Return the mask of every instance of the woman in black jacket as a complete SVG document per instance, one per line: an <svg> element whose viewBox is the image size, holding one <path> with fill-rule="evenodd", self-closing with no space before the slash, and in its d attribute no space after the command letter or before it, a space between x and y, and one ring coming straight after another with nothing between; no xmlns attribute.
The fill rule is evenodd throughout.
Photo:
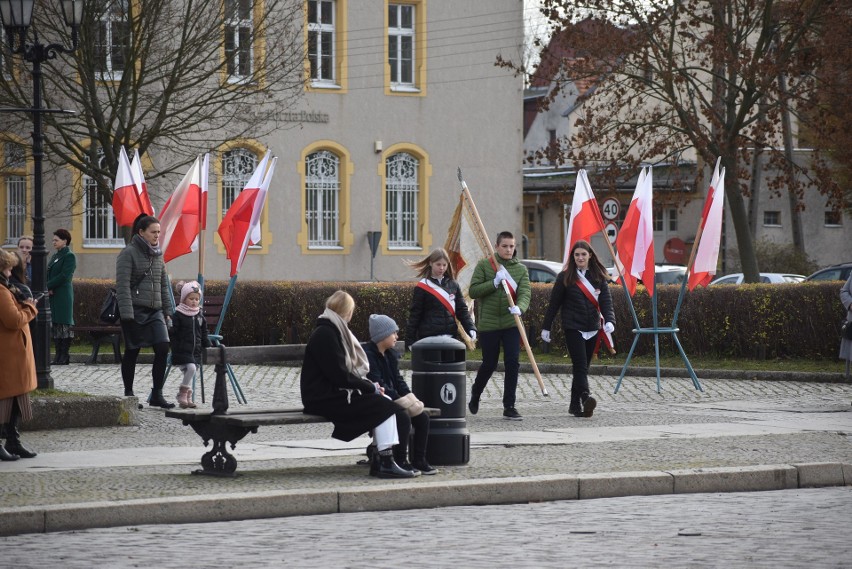
<svg viewBox="0 0 852 569"><path fill-rule="evenodd" d="M434 250L424 259L411 265L415 270L419 279L413 293L406 330L405 343L409 346L418 340L427 337L442 335L450 335L458 340L457 318L472 341L476 339L476 330L460 287L454 279L453 270L448 254L442 247Z"/></svg>
<svg viewBox="0 0 852 569"><path fill-rule="evenodd" d="M608 274L589 243L580 239L572 247L566 270L558 275L553 287L548 308L542 324L541 338L546 342L551 342L550 329L557 312L561 309L562 324L569 353L572 359L573 375L569 413L575 416L591 417L596 406L596 400L591 396L587 376L590 362L599 344L601 331L610 335L614 330L615 320L611 296L608 287Z"/></svg>
<svg viewBox="0 0 852 569"><path fill-rule="evenodd" d="M369 474L383 478L410 478L415 476L414 472L401 468L393 458L393 446L409 436L411 423L406 411L392 401L377 384L365 379L370 367L365 352L348 327L356 303L348 293L338 290L327 299L325 310L320 316L306 346L300 380L301 396L305 413L323 416L335 424L331 437L348 442L373 429L378 452Z"/></svg>
<svg viewBox="0 0 852 569"><path fill-rule="evenodd" d="M116 293L125 345L121 368L125 396L134 396L133 387L137 357L142 347L153 347L154 359L152 370L152 389L148 404L168 409L175 406L163 398L162 391L165 381L165 373L169 348L169 339L166 320L171 318L173 311L169 281L159 244L160 224L156 218L142 214L135 221L131 240L118 256L116 263Z"/></svg>

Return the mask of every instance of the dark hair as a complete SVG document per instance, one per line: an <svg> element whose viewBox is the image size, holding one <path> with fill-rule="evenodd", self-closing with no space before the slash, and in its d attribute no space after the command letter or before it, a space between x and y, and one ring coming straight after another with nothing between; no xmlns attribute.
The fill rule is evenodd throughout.
<svg viewBox="0 0 852 569"><path fill-rule="evenodd" d="M502 240L505 239L514 239L514 235L511 232L507 231L503 231L498 234L496 239L495 244L499 245Z"/></svg>
<svg viewBox="0 0 852 569"><path fill-rule="evenodd" d="M159 224L160 222L157 218L143 213L138 216L134 221L133 226L133 235L137 234L141 231L147 230L149 226L155 223Z"/></svg>
<svg viewBox="0 0 852 569"><path fill-rule="evenodd" d="M591 245L586 240L577 240L571 248L565 270L564 283L566 287L575 283L577 279L577 267L573 255L576 249L585 249L590 255L588 267L588 271L594 278L589 280L605 282L609 279L609 275L606 269L600 261Z"/></svg>
<svg viewBox="0 0 852 569"><path fill-rule="evenodd" d="M63 228L61 228L54 231L53 234L61 239L66 241L66 245L71 245L72 237L69 231Z"/></svg>
<svg viewBox="0 0 852 569"><path fill-rule="evenodd" d="M416 262L405 262L415 270L418 278L426 278L431 276L431 264L441 260L446 261L448 265L444 275L450 279L454 279L454 275L453 266L448 252L443 248L436 248L428 256L421 260Z"/></svg>

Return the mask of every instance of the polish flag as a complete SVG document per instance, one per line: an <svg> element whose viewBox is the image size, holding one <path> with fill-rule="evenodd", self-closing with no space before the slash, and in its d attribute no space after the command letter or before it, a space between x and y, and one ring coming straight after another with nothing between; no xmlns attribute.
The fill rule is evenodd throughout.
<svg viewBox="0 0 852 569"><path fill-rule="evenodd" d="M563 267L567 266L571 249L574 243L579 240L589 240L591 236L604 230L605 224L593 193L585 169L578 170L568 229L566 236L566 245L563 260Z"/></svg>
<svg viewBox="0 0 852 569"><path fill-rule="evenodd" d="M465 192L461 192L459 202L453 215L444 247L450 258L455 278L468 304L472 302L469 296L469 288L474 269L480 260L488 257L490 249L488 238L482 235L478 228L477 216L474 205Z"/></svg>
<svg viewBox="0 0 852 569"><path fill-rule="evenodd" d="M204 169L209 163L205 154L203 164L201 156L197 157L192 166L166 203L160 213L161 233L161 245L165 262L197 250L199 232L202 225L202 216L206 209L207 192L204 184L207 177Z"/></svg>
<svg viewBox="0 0 852 569"><path fill-rule="evenodd" d="M136 218L142 213L153 215L153 210L145 190L144 201L140 194L140 187L144 192L144 186L136 182L131 165L124 148L121 147L114 186L112 203L114 216L118 226L131 226Z"/></svg>
<svg viewBox="0 0 852 569"><path fill-rule="evenodd" d="M270 153L268 152L258 165L247 184L230 207L218 228L218 233L222 240L226 250L226 256L231 262L231 277L235 276L239 271L244 260L248 247L253 244L260 242L261 236L260 219L267 197L277 158L273 158L269 164Z"/></svg>
<svg viewBox="0 0 852 569"><path fill-rule="evenodd" d="M648 168L640 173L636 188L624 221L616 239L618 254L617 262L621 263L624 268L624 281L630 295L635 294L637 279L642 279L650 295L654 294L655 263L653 238L652 179L652 170Z"/></svg>
<svg viewBox="0 0 852 569"><path fill-rule="evenodd" d="M688 282L688 288L691 292L696 286L707 286L716 273L721 239L721 235L724 206L724 185L725 169L720 170L720 157L716 163L703 209L699 232L700 237L693 264L690 271Z"/></svg>
<svg viewBox="0 0 852 569"><path fill-rule="evenodd" d="M134 153L134 157L131 161L130 165L133 178L136 185L136 191L139 197L140 203L144 212L149 215L153 215L154 210L151 203L147 189L147 185L145 179L141 166L141 160L137 148Z"/></svg>

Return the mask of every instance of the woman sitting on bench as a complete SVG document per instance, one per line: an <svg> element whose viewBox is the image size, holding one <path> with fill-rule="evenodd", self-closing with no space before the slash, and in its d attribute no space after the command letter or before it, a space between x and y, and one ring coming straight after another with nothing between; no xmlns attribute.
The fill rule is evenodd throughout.
<svg viewBox="0 0 852 569"><path fill-rule="evenodd" d="M334 424L332 437L348 442L369 431L373 431L378 451L369 473L380 478L410 478L416 476L415 471L403 469L394 461L393 448L401 440L408 440L411 424L408 414L383 393L383 388L365 378L370 368L365 353L359 342L347 327L356 306L354 300L348 293L338 290L327 299L325 311L321 314L306 346L300 381L301 395L305 413L323 416Z"/></svg>

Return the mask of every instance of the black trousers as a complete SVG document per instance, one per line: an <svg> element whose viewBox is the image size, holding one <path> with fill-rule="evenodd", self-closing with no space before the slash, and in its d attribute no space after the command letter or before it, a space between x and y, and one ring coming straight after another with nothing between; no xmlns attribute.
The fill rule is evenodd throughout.
<svg viewBox="0 0 852 569"><path fill-rule="evenodd" d="M581 402L585 400L590 394L588 379L588 371L597 341L597 335L586 341L579 330L568 329L564 330L567 348L572 361L572 371L573 375L570 404L570 408L579 408Z"/></svg>

